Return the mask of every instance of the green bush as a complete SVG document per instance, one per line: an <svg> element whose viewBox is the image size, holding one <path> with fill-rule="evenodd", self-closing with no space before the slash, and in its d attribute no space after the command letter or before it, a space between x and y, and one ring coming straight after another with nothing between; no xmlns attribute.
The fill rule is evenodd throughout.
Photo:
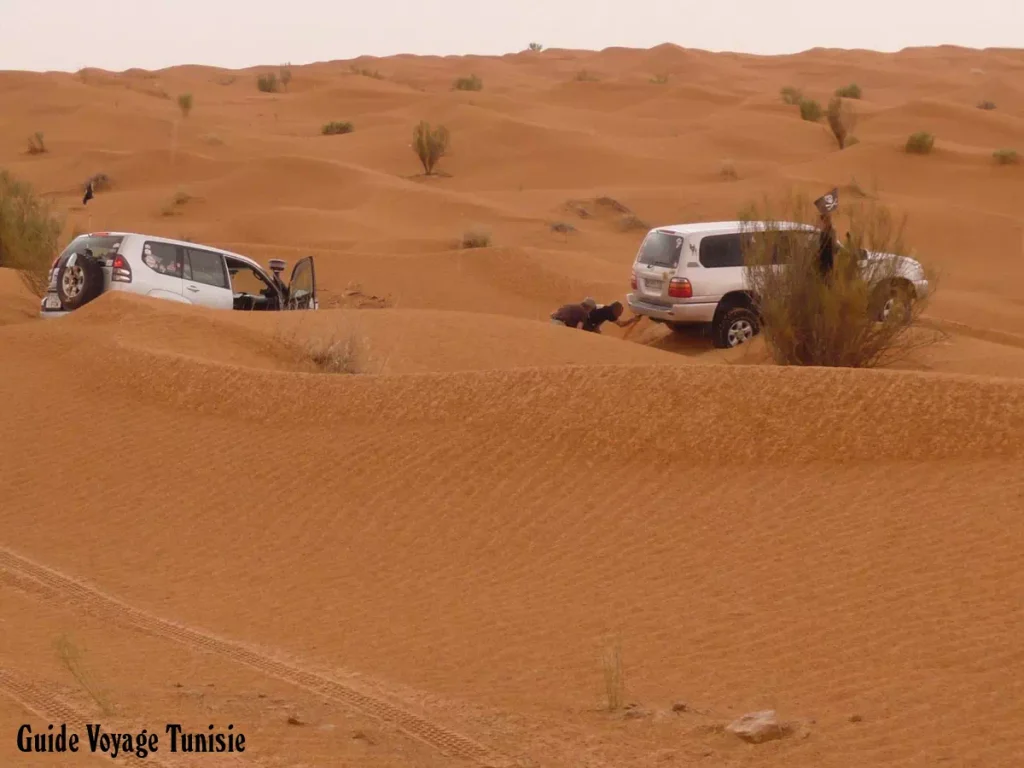
<svg viewBox="0 0 1024 768"><path fill-rule="evenodd" d="M861 87L855 83L839 88L835 91L835 96L843 98L857 99L861 99L862 95Z"/></svg>
<svg viewBox="0 0 1024 768"><path fill-rule="evenodd" d="M261 92L270 93L276 93L279 89L279 82L276 74L272 72L264 74L258 76L257 81L257 87Z"/></svg>
<svg viewBox="0 0 1024 768"><path fill-rule="evenodd" d="M454 82L452 89L466 91L478 91L482 90L483 86L482 80L474 74L466 77L457 78Z"/></svg>
<svg viewBox="0 0 1024 768"><path fill-rule="evenodd" d="M179 95L177 102L183 116L187 118L193 106L193 97L191 93L184 93Z"/></svg>
<svg viewBox="0 0 1024 768"><path fill-rule="evenodd" d="M322 129L322 135L335 135L351 133L354 129L353 123L345 121L347 122L332 121L324 125Z"/></svg>
<svg viewBox="0 0 1024 768"><path fill-rule="evenodd" d="M931 152L934 145L935 137L931 134L923 131L919 131L908 137L905 147L906 153L921 154L927 154Z"/></svg>
<svg viewBox="0 0 1024 768"><path fill-rule="evenodd" d="M65 222L54 210L48 201L38 196L30 184L17 180L5 170L0 170L0 266L18 271L25 285L36 295L41 297L46 292L50 267L54 259L60 251L60 240Z"/></svg>
<svg viewBox="0 0 1024 768"><path fill-rule="evenodd" d="M437 163L447 151L449 145L450 137L448 130L442 125L433 130L428 122L422 121L414 128L413 143L413 148L423 166L426 175L431 175Z"/></svg>
<svg viewBox="0 0 1024 768"><path fill-rule="evenodd" d="M528 51L529 50L533 52L540 52L543 50L543 46L540 44L535 42L531 42L528 47Z"/></svg>
<svg viewBox="0 0 1024 768"><path fill-rule="evenodd" d="M822 116L822 109L820 105L817 101L810 99L802 99L799 104L801 116L804 121L817 122L821 120Z"/></svg>

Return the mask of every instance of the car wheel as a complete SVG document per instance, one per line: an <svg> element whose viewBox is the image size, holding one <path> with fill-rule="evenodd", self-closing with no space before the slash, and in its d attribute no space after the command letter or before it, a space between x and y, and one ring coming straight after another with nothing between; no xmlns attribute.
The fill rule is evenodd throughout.
<svg viewBox="0 0 1024 768"><path fill-rule="evenodd" d="M70 256L60 265L57 276L57 292L64 309L68 311L80 308L100 295L103 289L104 276L100 264L92 257L81 254L77 254L74 264L69 266Z"/></svg>
<svg viewBox="0 0 1024 768"><path fill-rule="evenodd" d="M889 285L888 290L880 287L874 303L874 319L879 322L893 321L905 324L910 322L912 309L912 298L911 293L905 285L898 283Z"/></svg>
<svg viewBox="0 0 1024 768"><path fill-rule="evenodd" d="M759 331L759 323L756 314L750 309L746 307L734 307L723 312L716 318L712 332L714 344L718 348L734 348L751 340Z"/></svg>

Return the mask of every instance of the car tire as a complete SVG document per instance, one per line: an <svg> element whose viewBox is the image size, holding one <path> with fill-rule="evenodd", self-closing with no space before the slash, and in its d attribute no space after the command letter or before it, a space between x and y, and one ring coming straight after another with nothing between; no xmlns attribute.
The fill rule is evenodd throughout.
<svg viewBox="0 0 1024 768"><path fill-rule="evenodd" d="M65 311L69 311L77 309L93 300L103 292L104 277L101 265L93 257L79 254L73 267L69 267L70 256L60 265L57 275L57 292Z"/></svg>
<svg viewBox="0 0 1024 768"><path fill-rule="evenodd" d="M738 306L721 311L716 317L712 327L712 335L714 346L721 349L733 348L750 340L759 333L760 327L757 315L748 307Z"/></svg>
<svg viewBox="0 0 1024 768"><path fill-rule="evenodd" d="M907 324L911 321L912 302L913 298L908 287L902 283L890 283L886 286L881 286L877 289L872 305L872 318L877 322L884 322L893 310L902 311L902 323Z"/></svg>

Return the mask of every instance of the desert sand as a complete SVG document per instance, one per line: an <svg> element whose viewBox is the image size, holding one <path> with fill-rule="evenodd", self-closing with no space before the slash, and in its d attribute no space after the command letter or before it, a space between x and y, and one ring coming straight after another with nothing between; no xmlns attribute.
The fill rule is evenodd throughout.
<svg viewBox="0 0 1024 768"><path fill-rule="evenodd" d="M316 255L322 311L275 315L217 312L110 294L66 318L43 321L17 275L0 269L0 758L3 766L95 765L109 756L19 754L18 725L160 732L162 749L146 761L169 766L814 766L1020 766L1024 632L1024 166L996 166L993 150L1024 147L1024 51L914 48L897 54L819 50L782 58L713 54L666 45L649 50L547 51L489 57L355 59L295 67L287 91L260 93L255 78L276 65L235 72L189 65L156 72L0 73L0 166L37 186L83 231L128 230L185 238L267 259ZM939 342L889 370L792 369L769 365L759 344L727 352L647 322L594 335L549 325L547 314L566 301L624 299L632 259L648 225L733 217L746 202L786 189L820 193L835 185L846 198L874 196L907 215L913 252L942 271L941 287L924 321ZM785 85L822 100L850 81L862 86L855 146L839 152L824 125L806 122L778 97ZM245 753L193 756L168 753L165 724L245 733ZM330 337L359 342L357 375L323 374L289 340ZM409 143L420 118L449 127L453 143L436 176L425 177ZM724 728L743 713L767 709L792 726L785 738L749 745ZM905 137L922 129L938 137L931 156L905 155ZM82 182L100 172L112 182L83 208ZM609 710L606 671L621 673L622 707ZM490 247L463 249L459 240L471 228L490 232ZM452 80L476 73L483 90L453 91ZM47 153L26 155L26 137L43 131ZM320 135L332 119L355 124L348 135ZM195 105L183 118L175 100L188 91Z"/></svg>

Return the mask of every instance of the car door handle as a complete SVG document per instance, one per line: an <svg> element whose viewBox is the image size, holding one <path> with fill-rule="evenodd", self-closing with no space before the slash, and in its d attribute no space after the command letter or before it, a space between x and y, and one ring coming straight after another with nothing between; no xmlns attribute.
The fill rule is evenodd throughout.
<svg viewBox="0 0 1024 768"><path fill-rule="evenodd" d="M201 289L193 285L191 285L187 287L187 289L193 292L197 292Z"/></svg>

